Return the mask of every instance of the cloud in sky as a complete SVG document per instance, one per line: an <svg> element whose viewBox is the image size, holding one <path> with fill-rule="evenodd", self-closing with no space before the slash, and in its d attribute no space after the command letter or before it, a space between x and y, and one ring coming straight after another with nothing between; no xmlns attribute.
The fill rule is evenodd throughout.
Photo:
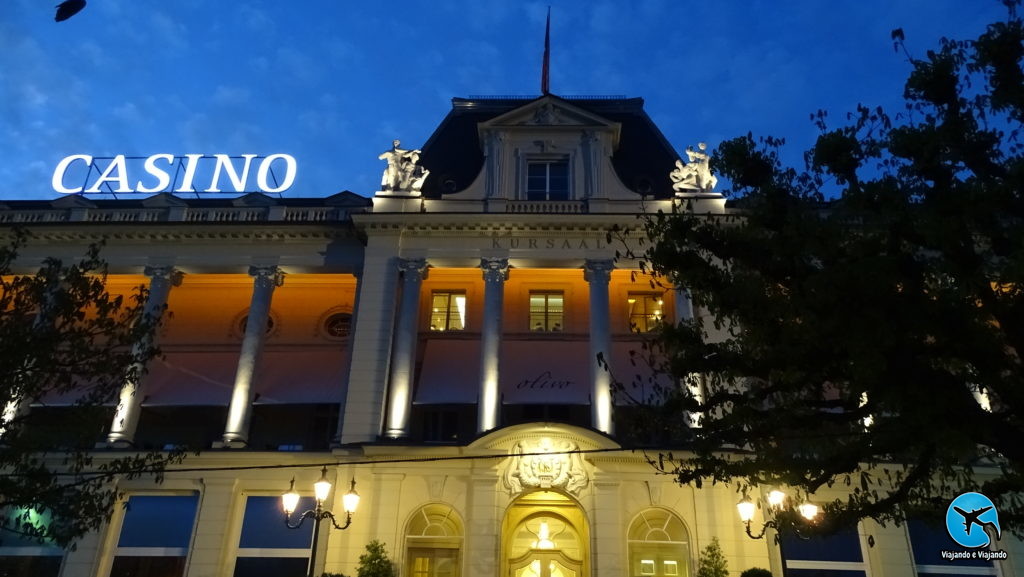
<svg viewBox="0 0 1024 577"><path fill-rule="evenodd" d="M169 4L107 0L94 2L68 22L52 22L52 6L32 0L14 0L0 18L0 152L0 198L53 198L48 170L68 154L291 153L301 164L293 195L328 195L344 188L372 195L384 166L376 157L397 136L408 146L421 146L449 109L450 97L486 94L538 94L546 2L515 3L502 0L441 0L437 2L343 3L332 0L219 2L182 0ZM836 119L859 103L898 105L908 65L892 48L888 30L903 26L911 48L921 54L942 36L971 37L1004 12L997 0L865 0L855 3L798 0L782 3L767 0L706 2L553 0L551 86L555 94L621 94L645 97L649 113L678 150L703 139L711 143L750 131L788 137L794 163L814 135L807 115L827 107Z"/></svg>

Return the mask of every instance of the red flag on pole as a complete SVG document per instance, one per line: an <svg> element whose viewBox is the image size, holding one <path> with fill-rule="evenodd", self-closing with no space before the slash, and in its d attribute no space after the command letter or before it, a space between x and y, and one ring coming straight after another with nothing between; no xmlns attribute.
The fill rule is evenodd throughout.
<svg viewBox="0 0 1024 577"><path fill-rule="evenodd" d="M550 93L549 88L549 72L550 50L550 5L549 7L547 17L545 36L542 71L541 86L541 90L542 94L546 95Z"/></svg>

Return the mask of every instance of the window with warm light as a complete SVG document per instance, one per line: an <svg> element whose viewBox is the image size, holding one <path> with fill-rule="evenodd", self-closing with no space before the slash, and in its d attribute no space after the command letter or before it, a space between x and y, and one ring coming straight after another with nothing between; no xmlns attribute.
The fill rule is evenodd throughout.
<svg viewBox="0 0 1024 577"><path fill-rule="evenodd" d="M539 292L529 293L529 326L531 331L560 332L564 330L564 295L561 291Z"/></svg>
<svg viewBox="0 0 1024 577"><path fill-rule="evenodd" d="M305 575L307 571L312 540L313 523L308 523L296 530L289 529L285 524L281 496L248 496L245 500L245 507L235 563L234 577L277 577L285 575ZM315 507L314 497L301 497L296 505L297 514Z"/></svg>
<svg viewBox="0 0 1024 577"><path fill-rule="evenodd" d="M627 299L627 305L629 322L631 331L645 333L653 330L661 323L664 313L664 300L661 295L630 293Z"/></svg>
<svg viewBox="0 0 1024 577"><path fill-rule="evenodd" d="M407 523L406 536L408 574L414 577L459 577L460 556L463 539L462 523L455 511L449 506L441 504L431 504L419 509Z"/></svg>
<svg viewBox="0 0 1024 577"><path fill-rule="evenodd" d="M185 495L132 495L128 499L112 566L110 577L179 577L184 575L187 557L193 532L198 502L198 494Z"/></svg>
<svg viewBox="0 0 1024 577"><path fill-rule="evenodd" d="M431 306L430 331L460 331L465 329L466 313L466 292L446 291L436 291L432 293Z"/></svg>
<svg viewBox="0 0 1024 577"><path fill-rule="evenodd" d="M569 163L567 158L558 158L556 159L543 159L531 160L527 162L526 186L526 196L527 200L553 201L566 200L570 199L569 180Z"/></svg>
<svg viewBox="0 0 1024 577"><path fill-rule="evenodd" d="M673 576L690 577L690 555L688 539L688 532L680 519L668 510L651 508L643 511L634 519L627 533L630 565L629 573L630 577L649 576Z"/></svg>

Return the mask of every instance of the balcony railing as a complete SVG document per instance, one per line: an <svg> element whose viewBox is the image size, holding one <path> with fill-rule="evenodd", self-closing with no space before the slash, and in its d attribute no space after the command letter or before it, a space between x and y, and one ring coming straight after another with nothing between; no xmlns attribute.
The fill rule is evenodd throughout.
<svg viewBox="0 0 1024 577"><path fill-rule="evenodd" d="M583 201L508 201L506 205L506 212L512 213L529 214L583 214L588 212L586 203Z"/></svg>

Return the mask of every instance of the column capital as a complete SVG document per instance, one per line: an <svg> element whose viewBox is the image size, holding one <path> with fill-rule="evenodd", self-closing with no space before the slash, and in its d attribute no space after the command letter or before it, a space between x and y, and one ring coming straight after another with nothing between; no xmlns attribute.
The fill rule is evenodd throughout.
<svg viewBox="0 0 1024 577"><path fill-rule="evenodd" d="M481 258L480 267L483 272L483 278L486 283L495 283L502 282L508 279L508 271L509 269L508 258Z"/></svg>
<svg viewBox="0 0 1024 577"><path fill-rule="evenodd" d="M169 281L172 286L180 286L184 273L172 266L152 266L148 265L144 267L144 275L153 280Z"/></svg>
<svg viewBox="0 0 1024 577"><path fill-rule="evenodd" d="M255 278L254 282L257 287L278 287L282 285L284 281L284 273L276 266L254 266L249 266L248 274Z"/></svg>
<svg viewBox="0 0 1024 577"><path fill-rule="evenodd" d="M610 276L615 267L613 259L587 259L583 267L585 280L590 283L598 282L607 284L610 280Z"/></svg>
<svg viewBox="0 0 1024 577"><path fill-rule="evenodd" d="M409 282L415 280L419 281L427 278L428 274L429 265L426 259L422 258L398 258L398 267L400 272L403 273L405 282Z"/></svg>

